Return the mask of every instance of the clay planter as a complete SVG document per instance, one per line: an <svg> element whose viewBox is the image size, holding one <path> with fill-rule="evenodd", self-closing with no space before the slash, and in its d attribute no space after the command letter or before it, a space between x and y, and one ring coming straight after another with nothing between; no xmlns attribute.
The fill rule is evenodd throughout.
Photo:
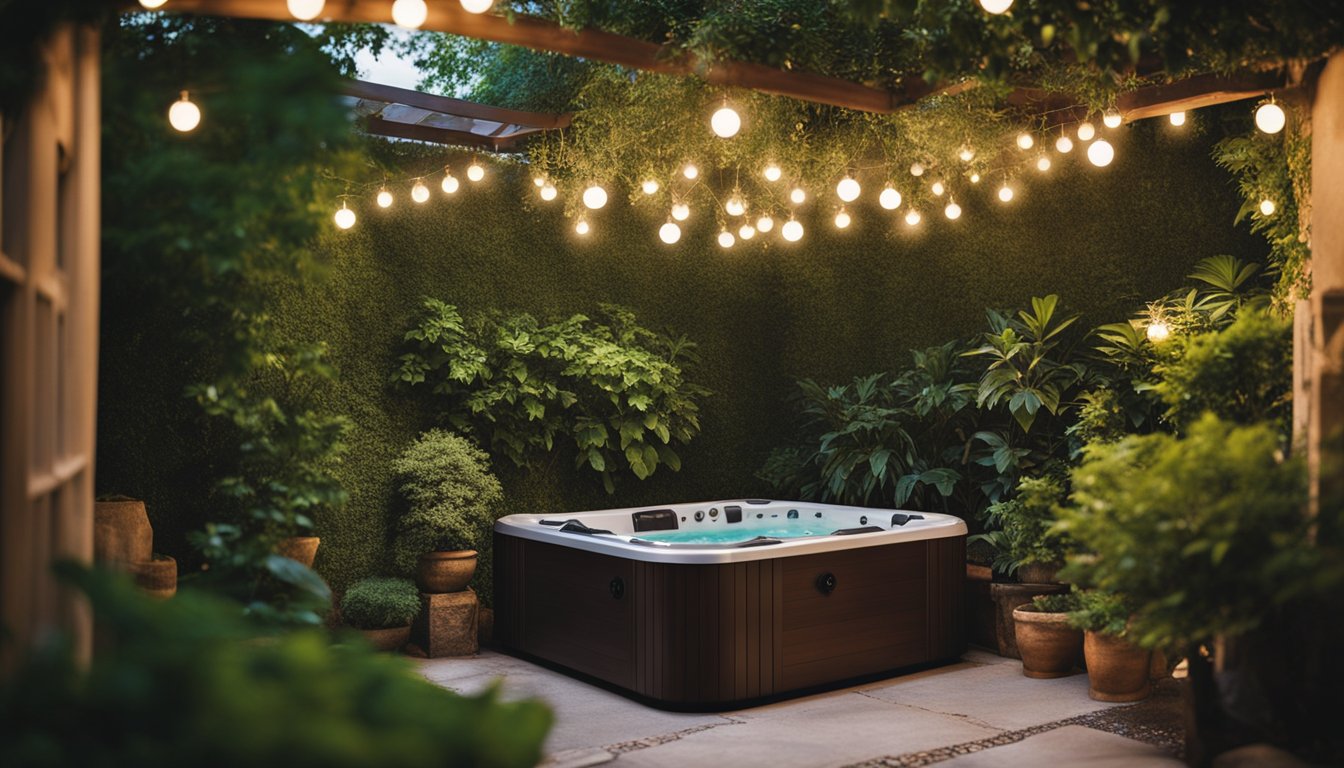
<svg viewBox="0 0 1344 768"><path fill-rule="evenodd" d="M1014 610L1030 602L1039 595L1064 593L1069 589L1066 585L1050 584L1019 584L995 583L990 585L990 593L995 605L995 638L997 651L1000 656L1017 659L1021 658L1017 645L1015 623L1013 616Z"/></svg>
<svg viewBox="0 0 1344 768"><path fill-rule="evenodd" d="M409 640L411 632L411 624L407 626L368 630L364 629L358 630L375 649L386 652L393 652L401 650Z"/></svg>
<svg viewBox="0 0 1344 768"><path fill-rule="evenodd" d="M1059 564L1038 563L1022 564L1018 569L1016 575L1020 582L1034 584L1056 584L1060 583L1058 579Z"/></svg>
<svg viewBox="0 0 1344 768"><path fill-rule="evenodd" d="M287 537L279 541L274 548L276 553L296 561L308 568L312 568L320 541L320 537Z"/></svg>
<svg viewBox="0 0 1344 768"><path fill-rule="evenodd" d="M1083 653L1083 632L1068 625L1068 613L1050 613L1028 610L1024 606L1013 610L1016 644L1023 663L1023 674L1028 677L1045 679L1067 676L1072 674Z"/></svg>
<svg viewBox="0 0 1344 768"><path fill-rule="evenodd" d="M94 559L97 564L125 570L130 568L131 564L153 561L153 531L142 500L123 500L94 502Z"/></svg>
<svg viewBox="0 0 1344 768"><path fill-rule="evenodd" d="M1122 638L1087 630L1084 639L1084 649L1089 681L1089 696L1095 700L1109 702L1127 702L1140 700L1149 696L1150 688L1151 652L1134 645Z"/></svg>
<svg viewBox="0 0 1344 768"><path fill-rule="evenodd" d="M152 597L160 599L172 598L177 589L177 563L173 557L162 555L154 555L151 559L130 564L129 569L133 576L135 583Z"/></svg>
<svg viewBox="0 0 1344 768"><path fill-rule="evenodd" d="M417 575L417 584L423 592L433 594L460 592L467 588L475 572L477 564L477 552L473 550L455 550L430 552L421 555Z"/></svg>

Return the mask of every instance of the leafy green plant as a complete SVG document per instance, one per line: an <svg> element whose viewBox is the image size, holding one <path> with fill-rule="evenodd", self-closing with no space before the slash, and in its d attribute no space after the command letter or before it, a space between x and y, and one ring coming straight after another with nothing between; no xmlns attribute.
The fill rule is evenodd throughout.
<svg viewBox="0 0 1344 768"><path fill-rule="evenodd" d="M1072 590L1064 593L1040 595L1034 598L1024 609L1044 613L1069 613L1079 610L1082 605L1079 592Z"/></svg>
<svg viewBox="0 0 1344 768"><path fill-rule="evenodd" d="M393 544L393 557L397 567L403 573L414 572L420 555L430 551L484 548L502 496L501 485L490 471L488 456L468 439L445 430L433 429L419 436L392 464L408 508L398 521L396 538Z"/></svg>
<svg viewBox="0 0 1344 768"><path fill-rule="evenodd" d="M1079 629L1117 636L1126 636L1133 608L1129 601L1123 595L1096 589L1074 591L1070 596L1074 598L1074 607L1069 610L1069 623Z"/></svg>
<svg viewBox="0 0 1344 768"><path fill-rule="evenodd" d="M420 595L414 583L407 579L374 577L361 580L351 585L341 599L341 617L346 624L357 629L373 630L407 626L412 622L421 610Z"/></svg>
<svg viewBox="0 0 1344 768"><path fill-rule="evenodd" d="M421 320L404 336L411 350L402 356L393 380L412 387L427 385L443 404L443 417L457 429L482 436L491 450L527 467L562 441L573 448L575 466L598 472L608 493L614 492L613 473L623 468L644 480L662 466L679 471L682 462L672 445L688 443L700 431L698 400L709 392L685 379L685 370L695 363L694 345L684 338L672 339L637 326L633 314L618 307L603 305L601 322L581 315L544 325L528 314L480 315L465 321L453 305L427 298Z"/></svg>
<svg viewBox="0 0 1344 768"><path fill-rule="evenodd" d="M970 537L972 541L984 541L992 547L994 552L992 568L1011 577L1020 566L1031 563L1062 564L1067 550L1067 540L1052 529L1056 523L1055 508L1066 498L1065 484L1056 471L1047 473L1039 477L1024 477L1019 483L1013 498L993 504L986 510L985 523L990 530Z"/></svg>
<svg viewBox="0 0 1344 768"><path fill-rule="evenodd" d="M88 595L100 628L100 649L89 665L76 662L69 643L55 636L0 681L0 764L32 767L135 765L156 768L186 765L288 767L298 763L343 768L473 766L513 768L536 765L553 716L540 701L500 702L497 688L465 698L426 681L405 659L373 652L360 643L332 644L324 630L303 629L258 642L232 604L188 588L169 601L151 601L121 578L68 566L60 568L66 581Z"/></svg>

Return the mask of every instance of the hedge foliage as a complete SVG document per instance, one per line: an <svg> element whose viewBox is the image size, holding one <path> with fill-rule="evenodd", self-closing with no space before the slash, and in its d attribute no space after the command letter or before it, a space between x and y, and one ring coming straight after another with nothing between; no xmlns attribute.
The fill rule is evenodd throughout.
<svg viewBox="0 0 1344 768"><path fill-rule="evenodd" d="M416 585L408 579L380 577L369 577L356 582L347 589L341 601L341 617L346 624L357 629L372 630L406 626L412 622L421 610L421 599Z"/></svg>

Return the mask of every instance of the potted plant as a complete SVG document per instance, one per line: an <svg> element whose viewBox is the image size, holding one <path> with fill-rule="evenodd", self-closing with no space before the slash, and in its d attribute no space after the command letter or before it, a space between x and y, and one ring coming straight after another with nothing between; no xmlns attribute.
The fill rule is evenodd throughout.
<svg viewBox="0 0 1344 768"><path fill-rule="evenodd" d="M1083 652L1089 679L1089 697L1100 701L1113 702L1136 701L1147 697L1150 691L1151 651L1134 643L1128 634L1131 609L1127 600L1119 595L1098 590L1085 590L1077 593L1077 609L1068 614L1069 623L1083 631Z"/></svg>
<svg viewBox="0 0 1344 768"><path fill-rule="evenodd" d="M167 599L176 594L178 573L177 562L172 556L154 553L150 559L129 564L130 571L136 584L151 596L160 599Z"/></svg>
<svg viewBox="0 0 1344 768"><path fill-rule="evenodd" d="M1023 675L1034 678L1055 678L1072 674L1081 660L1083 652L1083 632L1070 623L1070 613L1081 608L1076 593L1066 593L1038 596L1029 603L1013 610L1016 643L1023 663Z"/></svg>
<svg viewBox="0 0 1344 768"><path fill-rule="evenodd" d="M502 494L499 482L489 470L488 456L467 438L441 429L433 429L419 436L393 464L407 506L398 523L394 549L395 564L404 573L415 573L421 590L431 593L456 592L466 588L475 571L478 549L487 541Z"/></svg>
<svg viewBox="0 0 1344 768"><path fill-rule="evenodd" d="M341 601L341 614L344 622L361 633L372 646L383 651L397 651L409 640L412 623L421 610L421 599L415 585L408 579L374 577L358 581L347 590Z"/></svg>

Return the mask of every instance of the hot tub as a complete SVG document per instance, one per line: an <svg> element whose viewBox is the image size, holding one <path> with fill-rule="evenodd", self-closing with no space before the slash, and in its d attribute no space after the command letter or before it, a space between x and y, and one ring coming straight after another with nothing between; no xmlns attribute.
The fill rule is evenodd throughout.
<svg viewBox="0 0 1344 768"><path fill-rule="evenodd" d="M753 499L548 515L515 514L496 521L494 542L495 638L505 649L594 678L648 703L671 709L703 709L739 706L958 658L966 646L963 604L966 526L959 518L940 514Z"/></svg>

